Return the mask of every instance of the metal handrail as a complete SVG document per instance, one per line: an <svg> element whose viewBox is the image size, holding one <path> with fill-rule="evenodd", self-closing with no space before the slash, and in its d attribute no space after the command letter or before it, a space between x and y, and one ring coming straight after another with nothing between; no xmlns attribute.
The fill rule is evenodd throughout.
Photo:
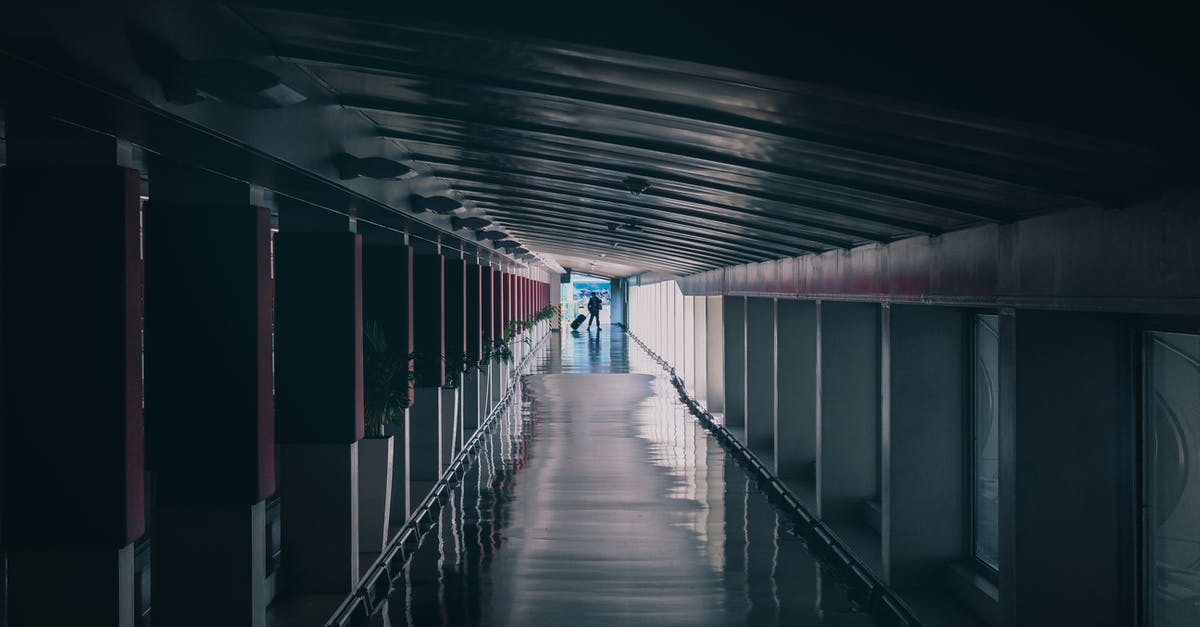
<svg viewBox="0 0 1200 627"><path fill-rule="evenodd" d="M688 394L686 386L672 365L652 350L625 325L621 325L626 334L669 373L672 385L676 388L681 400L704 427L767 488L764 492L776 507L786 510L800 527L814 553L822 552L842 567L845 578L863 589L867 595L863 600L870 611L889 613L897 626L918 627L920 623L907 605L889 588L876 578L864 564L840 541L832 530L804 507L796 496L730 431Z"/></svg>
<svg viewBox="0 0 1200 627"><path fill-rule="evenodd" d="M505 394L484 419L425 497L412 512L401 529L385 546L378 557L360 579L355 588L338 607L326 623L326 627L352 627L365 624L380 607L390 592L392 584L399 578L404 566L421 537L434 523L433 514L440 511L443 499L448 497L448 488L456 484L465 473L466 463L477 447L484 434L507 408L511 402L522 373L538 348L550 334L548 330L530 349L515 369L505 389Z"/></svg>

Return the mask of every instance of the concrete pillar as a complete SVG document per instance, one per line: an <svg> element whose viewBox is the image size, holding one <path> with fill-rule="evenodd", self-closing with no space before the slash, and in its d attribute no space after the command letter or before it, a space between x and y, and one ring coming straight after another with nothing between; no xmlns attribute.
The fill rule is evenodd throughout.
<svg viewBox="0 0 1200 627"><path fill-rule="evenodd" d="M1137 612L1131 565L1135 563L1136 457L1137 443L1133 388L1132 332L1119 316L1023 311L1002 311L999 333L1000 491L1000 587L1001 623L1006 626L1071 624L1113 626L1134 624Z"/></svg>
<svg viewBox="0 0 1200 627"><path fill-rule="evenodd" d="M413 248L401 242L370 244L364 247L363 275L364 287L364 320L380 325L388 341L389 350L408 356L413 353ZM401 418L388 425L386 433L393 438L393 453L390 506L390 520L394 525L407 520L412 505L409 481L410 453L408 411ZM413 389L410 381L407 394L412 399Z"/></svg>
<svg viewBox="0 0 1200 627"><path fill-rule="evenodd" d="M155 622L165 625L208 625L226 622L247 625L266 624L265 499L275 492L275 447L272 369L272 286L270 248L270 215L265 207L251 207L249 185L156 158L151 167L151 200L145 206L146 295L145 356L149 446L156 475L156 497L153 512L152 591ZM197 607L196 594L211 600Z"/></svg>
<svg viewBox="0 0 1200 627"><path fill-rule="evenodd" d="M683 337L682 350L683 356L680 369L682 377L688 389L695 394L694 350L695 310L692 297L684 296L683 301Z"/></svg>
<svg viewBox="0 0 1200 627"><path fill-rule="evenodd" d="M623 278L619 279L613 279L610 285L611 303L610 310L610 318L611 324L616 324L623 323L628 324L629 320L628 315L630 308L628 304L630 290L628 279Z"/></svg>
<svg viewBox="0 0 1200 627"><path fill-rule="evenodd" d="M493 294L492 337L493 341L502 339L505 321L505 284L504 273L499 269L494 269L492 274ZM504 388L506 384L505 369L505 362L497 356L492 358L491 377L491 397L488 404L494 407L504 395Z"/></svg>
<svg viewBox="0 0 1200 627"><path fill-rule="evenodd" d="M468 264L466 270L464 321L466 329L465 350L472 364L478 364L481 357L483 333L483 315L482 274L480 265ZM472 367L463 375L463 393L462 416L463 436L467 437L477 429L480 419L484 396L480 392L482 383L486 383L486 379L480 376L479 368Z"/></svg>
<svg viewBox="0 0 1200 627"><path fill-rule="evenodd" d="M746 384L746 297L726 296L723 303L723 335L725 398L725 424L734 427L745 427Z"/></svg>
<svg viewBox="0 0 1200 627"><path fill-rule="evenodd" d="M462 391L460 387L442 388L440 437L441 445L441 451L439 463L439 475L447 469L461 447L460 416Z"/></svg>
<svg viewBox="0 0 1200 627"><path fill-rule="evenodd" d="M959 559L963 549L963 482L964 368L969 366L964 357L964 312L944 307L892 305L881 310L882 559L884 580L893 587L919 587L941 583L947 564Z"/></svg>
<svg viewBox="0 0 1200 627"><path fill-rule="evenodd" d="M681 370L688 357L685 350L686 342L686 335L685 304L683 295L675 281L669 282L674 308L673 325L672 329L674 346L674 362Z"/></svg>
<svg viewBox="0 0 1200 627"><path fill-rule="evenodd" d="M746 444L756 453L770 455L774 454L776 362L775 353L775 299L751 298L746 301L746 402L745 416Z"/></svg>
<svg viewBox="0 0 1200 627"><path fill-rule="evenodd" d="M694 393L696 398L702 401L707 401L708 391L707 347L707 297L703 296L692 297L693 317L693 331L691 340L692 344L693 362Z"/></svg>
<svg viewBox="0 0 1200 627"><path fill-rule="evenodd" d="M4 374L0 415L0 489L4 510L0 523L0 544L7 555L8 624L14 627L98 624L130 626L135 622L133 542L145 532L141 391L141 261L139 253L139 173L130 167L130 147L109 137L96 135L30 114L9 110L6 123L7 165L3 168L0 261L3 316L0 326L0 357Z"/></svg>
<svg viewBox="0 0 1200 627"><path fill-rule="evenodd" d="M817 319L818 349L816 366L820 396L817 421L818 435L817 496L819 516L828 521L863 521L866 503L879 497L878 437L879 389L879 306L874 303L820 302Z"/></svg>
<svg viewBox="0 0 1200 627"><path fill-rule="evenodd" d="M481 352L490 352L494 333L494 319L495 315L494 294L494 269L490 267L480 266L480 306ZM480 404L479 415L481 420L487 416L492 406L493 385L492 376L492 359L486 365L486 371L480 373Z"/></svg>
<svg viewBox="0 0 1200 627"><path fill-rule="evenodd" d="M446 383L444 355L446 348L445 258L435 252L414 255L414 346L417 357L414 369L416 381L414 401L410 411L411 464L410 468L413 499L418 501L424 496L428 483L436 481L442 470L444 430L443 401L442 386Z"/></svg>
<svg viewBox="0 0 1200 627"><path fill-rule="evenodd" d="M285 228L276 238L277 315L276 320L277 439L280 444L280 480L284 583L291 593L349 593L359 578L358 465L358 442L363 436L361 238L357 233L288 233Z"/></svg>
<svg viewBox="0 0 1200 627"><path fill-rule="evenodd" d="M726 405L725 383L726 379L725 367L724 312L725 299L721 296L708 296L706 300L706 331L705 336L707 404L709 411L716 413L724 413Z"/></svg>
<svg viewBox="0 0 1200 627"><path fill-rule="evenodd" d="M775 473L790 485L800 487L796 491L809 507L814 507L817 436L817 397L816 354L817 350L816 305L814 301L779 300L777 306L777 324L776 347L777 363L776 378L777 400L775 452Z"/></svg>
<svg viewBox="0 0 1200 627"><path fill-rule="evenodd" d="M453 365L454 371L447 371L447 383L454 386L443 394L443 409L442 463L444 469L455 456L462 442L462 405L461 401L464 371L461 365L467 352L466 329L467 306L466 301L466 262L462 259L446 259L444 263L444 317L445 339L444 354L448 363Z"/></svg>

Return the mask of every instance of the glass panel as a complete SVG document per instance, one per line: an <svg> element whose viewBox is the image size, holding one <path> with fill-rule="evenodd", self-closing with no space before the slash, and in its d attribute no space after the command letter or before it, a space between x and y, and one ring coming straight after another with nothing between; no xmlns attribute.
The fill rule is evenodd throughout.
<svg viewBox="0 0 1200 627"><path fill-rule="evenodd" d="M998 421L998 315L976 315L974 327L973 460L974 481L973 498L973 548L976 559L998 570L999 512Z"/></svg>
<svg viewBox="0 0 1200 627"><path fill-rule="evenodd" d="M1200 364L1200 335L1152 332L1147 334L1144 400L1145 457L1146 553L1145 581L1148 587L1149 624L1158 627L1200 626Z"/></svg>

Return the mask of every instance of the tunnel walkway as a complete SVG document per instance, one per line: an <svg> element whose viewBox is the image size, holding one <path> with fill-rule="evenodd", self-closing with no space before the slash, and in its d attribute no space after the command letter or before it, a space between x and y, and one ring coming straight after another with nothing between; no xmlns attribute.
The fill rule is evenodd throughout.
<svg viewBox="0 0 1200 627"><path fill-rule="evenodd" d="M533 373L525 377L520 398L484 438L476 460L412 558L374 625L872 625L870 617L855 610L844 587L825 575L783 514L777 512L753 482L686 410L658 366L617 328L601 332L552 334L540 351Z"/></svg>

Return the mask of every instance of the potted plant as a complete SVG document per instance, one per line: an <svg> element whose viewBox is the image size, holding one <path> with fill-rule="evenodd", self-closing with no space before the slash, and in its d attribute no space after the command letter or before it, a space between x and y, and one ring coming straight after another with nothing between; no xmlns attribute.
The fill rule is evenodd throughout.
<svg viewBox="0 0 1200 627"><path fill-rule="evenodd" d="M364 325L364 415L365 437L359 444L359 522L360 550L364 552L379 552L386 544L390 520L394 450L394 436L386 433L388 424L403 420L404 413L410 404L409 395L410 380L409 357L390 350L382 327L373 321Z"/></svg>

